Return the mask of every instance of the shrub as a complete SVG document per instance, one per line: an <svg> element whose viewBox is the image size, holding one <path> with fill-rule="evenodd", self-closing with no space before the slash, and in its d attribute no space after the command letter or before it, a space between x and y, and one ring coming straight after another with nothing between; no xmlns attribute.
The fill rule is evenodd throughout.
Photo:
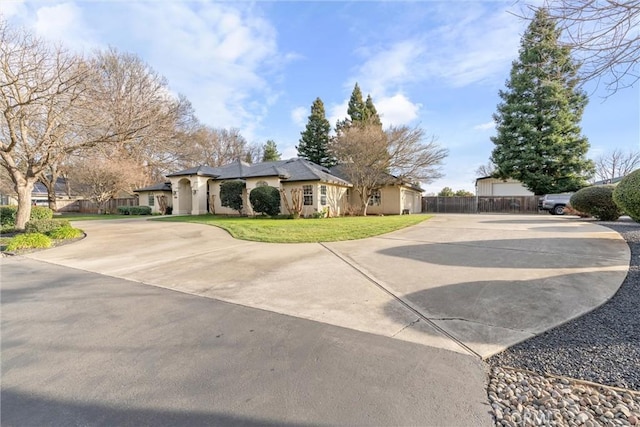
<svg viewBox="0 0 640 427"><path fill-rule="evenodd" d="M608 221L616 221L622 213L613 200L613 195L614 187L606 185L600 185L583 188L571 196L570 204L574 209L592 216L599 220Z"/></svg>
<svg viewBox="0 0 640 427"><path fill-rule="evenodd" d="M12 206L0 206L0 225L4 227L9 226L13 227L15 225L15 221L17 210L17 206L10 205Z"/></svg>
<svg viewBox="0 0 640 427"><path fill-rule="evenodd" d="M586 218L590 217L590 215L579 211L575 209L570 205L566 205L563 210L565 215L573 215L578 216L582 218Z"/></svg>
<svg viewBox="0 0 640 427"><path fill-rule="evenodd" d="M30 220L52 219L53 217L53 211L47 207L39 206L33 206L31 209Z"/></svg>
<svg viewBox="0 0 640 427"><path fill-rule="evenodd" d="M14 226L18 207L14 205L7 206L0 206L0 226L4 227L7 226ZM53 211L47 207L34 206L31 208L30 219L31 220L49 219L53 218Z"/></svg>
<svg viewBox="0 0 640 427"><path fill-rule="evenodd" d="M271 216L277 216L280 212L280 207L281 203L279 190L277 188L269 186L262 186L253 189L250 194L250 202L255 212L262 213Z"/></svg>
<svg viewBox="0 0 640 427"><path fill-rule="evenodd" d="M72 239L80 237L83 235L83 231L79 229L69 226L65 226L53 230L48 233L48 236L54 239Z"/></svg>
<svg viewBox="0 0 640 427"><path fill-rule="evenodd" d="M46 248L50 247L52 243L51 239L47 236L43 234L39 233L28 233L24 234L21 234L14 237L8 242L6 249L8 251L13 251L21 249L40 248Z"/></svg>
<svg viewBox="0 0 640 427"><path fill-rule="evenodd" d="M31 220L26 223L25 228L25 233L41 233L46 234L52 231L62 227L70 227L69 221L64 219L40 219L36 220Z"/></svg>
<svg viewBox="0 0 640 427"><path fill-rule="evenodd" d="M640 222L640 168L624 177L618 184L613 193L613 198L618 207L628 215L636 222Z"/></svg>
<svg viewBox="0 0 640 427"><path fill-rule="evenodd" d="M164 213L166 215L172 215L173 208L171 207L173 206L167 206Z"/></svg>
<svg viewBox="0 0 640 427"><path fill-rule="evenodd" d="M241 213L243 206L242 193L245 187L245 182L237 180L233 181L229 181L223 182L220 186L220 197L222 206L228 207L237 211Z"/></svg>
<svg viewBox="0 0 640 427"><path fill-rule="evenodd" d="M151 215L152 211L152 208L148 206L131 206L130 209L130 214L133 215Z"/></svg>
<svg viewBox="0 0 640 427"><path fill-rule="evenodd" d="M119 214L124 215L151 215L152 211L151 207L147 206L118 206L117 209Z"/></svg>

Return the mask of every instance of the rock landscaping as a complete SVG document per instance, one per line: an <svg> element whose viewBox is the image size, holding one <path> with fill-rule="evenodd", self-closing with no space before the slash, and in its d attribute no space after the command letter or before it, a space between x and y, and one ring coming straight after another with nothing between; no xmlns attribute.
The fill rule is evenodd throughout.
<svg viewBox="0 0 640 427"><path fill-rule="evenodd" d="M488 395L496 425L513 426L517 425L594 426L640 425L640 317L638 310L640 306L640 224L628 221L600 223L620 233L631 247L631 259L629 273L615 296L599 308L581 317L519 344L487 360L490 366Z"/></svg>

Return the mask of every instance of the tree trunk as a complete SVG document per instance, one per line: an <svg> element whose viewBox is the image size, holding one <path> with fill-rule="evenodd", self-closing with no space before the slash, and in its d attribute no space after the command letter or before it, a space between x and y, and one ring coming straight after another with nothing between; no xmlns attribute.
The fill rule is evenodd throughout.
<svg viewBox="0 0 640 427"><path fill-rule="evenodd" d="M27 223L30 217L31 211L31 195L36 179L35 177L21 180L18 184L15 185L15 189L18 197L18 209L16 215L16 219L15 228L18 230L24 230Z"/></svg>

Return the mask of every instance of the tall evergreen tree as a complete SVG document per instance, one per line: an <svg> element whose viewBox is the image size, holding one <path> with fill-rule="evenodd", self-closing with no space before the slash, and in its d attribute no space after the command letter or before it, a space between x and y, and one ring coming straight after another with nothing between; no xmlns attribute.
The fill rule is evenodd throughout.
<svg viewBox="0 0 640 427"><path fill-rule="evenodd" d="M276 143L272 140L268 140L263 147L263 152L262 161L265 162L273 161L277 161L281 159L281 153L278 152Z"/></svg>
<svg viewBox="0 0 640 427"><path fill-rule="evenodd" d="M579 65L572 60L570 48L559 44L560 31L545 9L539 8L522 38L518 60L513 62L510 78L506 83L506 89L499 92L502 101L498 106L494 119L497 125L497 136L490 138L495 145L491 159L496 166L496 176L502 178L513 178L519 180L536 195L577 190L586 184L585 178L593 171L593 164L586 157L589 146L588 139L581 134L580 121L587 102L586 94L577 87L578 82L577 73Z"/></svg>
<svg viewBox="0 0 640 427"><path fill-rule="evenodd" d="M336 133L339 133L348 127L354 124L372 124L382 128L381 121L370 95L369 94L364 102L362 93L358 83L356 83L352 92L348 105L347 113L349 117L338 121L336 125Z"/></svg>
<svg viewBox="0 0 640 427"><path fill-rule="evenodd" d="M308 118L308 122L305 129L301 134L298 147L296 146L299 156L326 167L330 167L334 164L333 159L328 150L330 125L329 121L326 119L324 105L321 99L318 96L311 106L311 114Z"/></svg>
<svg viewBox="0 0 640 427"><path fill-rule="evenodd" d="M382 124L376 108L373 103L373 101L370 95L368 95L365 104L365 110L364 108L365 114L364 119L370 123L370 124L378 126L382 129Z"/></svg>

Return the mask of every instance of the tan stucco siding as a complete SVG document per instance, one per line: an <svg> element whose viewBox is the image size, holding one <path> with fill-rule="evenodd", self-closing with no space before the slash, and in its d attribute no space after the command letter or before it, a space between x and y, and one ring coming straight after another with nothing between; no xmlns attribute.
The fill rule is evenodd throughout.
<svg viewBox="0 0 640 427"><path fill-rule="evenodd" d="M172 193L168 191L141 191L137 193L139 194L138 201L139 206L150 206L152 213L161 213L159 206L158 197L164 196L168 206L173 206L173 200ZM153 196L153 205L149 205L149 196Z"/></svg>
<svg viewBox="0 0 640 427"><path fill-rule="evenodd" d="M285 191L290 205L292 205L291 196L291 189L296 188L302 189L304 185L312 185L312 205L303 205L303 209L301 215L305 217L309 217L313 215L317 212L321 212L326 209L328 210L330 215L335 216L342 215L346 204L345 200L347 191L347 187L337 185L329 183L314 181L302 181L304 182L286 183L281 183L282 187ZM321 186L326 186L327 191L326 198L326 204L322 204ZM290 214L286 208L286 204L283 200L281 210L283 214Z"/></svg>

